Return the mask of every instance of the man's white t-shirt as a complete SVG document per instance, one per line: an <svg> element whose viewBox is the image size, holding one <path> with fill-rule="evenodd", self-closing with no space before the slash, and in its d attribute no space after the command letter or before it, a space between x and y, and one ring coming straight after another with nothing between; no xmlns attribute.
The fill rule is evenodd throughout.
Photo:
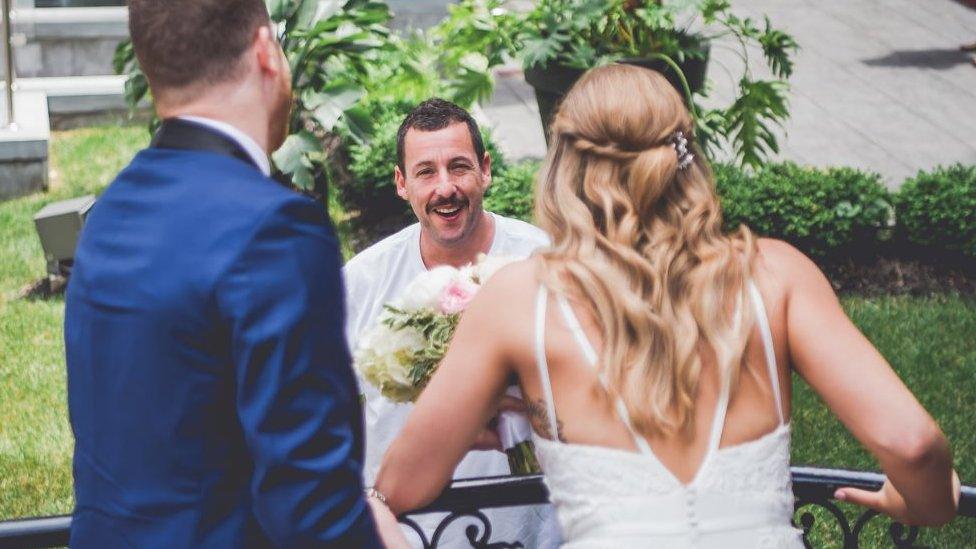
<svg viewBox="0 0 976 549"><path fill-rule="evenodd" d="M346 333L351 351L355 350L359 337L374 325L384 305L396 299L416 277L427 270L420 253L420 224L416 223L373 245L352 258L343 269L346 292L347 321ZM404 425L413 404L396 404L382 397L376 388L360 379L360 387L365 397L364 410L366 429L366 446L364 474L367 485L372 485L386 451ZM522 541L525 547L549 547L558 544L558 528L551 508L491 509L493 541ZM528 223L491 213L495 222L495 234L488 256L526 258L536 250L549 245L549 238L542 230ZM507 456L499 451L470 451L455 470L454 479L505 475L510 474Z"/></svg>

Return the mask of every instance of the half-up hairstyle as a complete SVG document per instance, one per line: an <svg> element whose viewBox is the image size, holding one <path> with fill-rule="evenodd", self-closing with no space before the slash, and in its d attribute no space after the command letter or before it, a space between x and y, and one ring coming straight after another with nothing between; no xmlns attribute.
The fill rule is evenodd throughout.
<svg viewBox="0 0 976 549"><path fill-rule="evenodd" d="M552 247L542 255L544 282L556 291L564 292L587 306L602 330L603 342L599 365L612 395L623 399L636 429L643 435L672 434L690 429L694 421L694 402L704 359L711 361L733 382L737 379L752 323L746 285L755 248L753 236L745 226L734 235L723 234L721 212L710 169L693 141L693 122L678 93L661 75L646 69L618 64L589 70L564 98L551 126L551 147L537 186L536 220L552 237ZM681 170L673 141L676 130L687 136L694 160Z"/></svg>

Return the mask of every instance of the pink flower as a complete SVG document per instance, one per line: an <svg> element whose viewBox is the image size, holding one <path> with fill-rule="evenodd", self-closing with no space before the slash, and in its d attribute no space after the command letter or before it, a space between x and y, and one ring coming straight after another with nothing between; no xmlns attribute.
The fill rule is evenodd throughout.
<svg viewBox="0 0 976 549"><path fill-rule="evenodd" d="M467 279L460 279L452 282L447 286L439 301L440 309L441 312L448 315L462 312L467 306L479 289L478 285Z"/></svg>

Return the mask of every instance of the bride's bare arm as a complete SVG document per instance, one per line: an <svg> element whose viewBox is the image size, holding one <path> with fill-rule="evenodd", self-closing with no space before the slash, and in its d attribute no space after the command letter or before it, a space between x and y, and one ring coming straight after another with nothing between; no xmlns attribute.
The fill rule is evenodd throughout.
<svg viewBox="0 0 976 549"><path fill-rule="evenodd" d="M513 285L520 285L520 265L516 264L497 273L477 295L463 315L446 356L428 386L423 392L403 429L385 455L375 486L385 496L391 509L398 514L424 506L436 498L449 482L458 463L472 446L489 421L497 414L511 369L508 351L514 326L512 319L527 313L528 309L512 297Z"/></svg>
<svg viewBox="0 0 976 549"><path fill-rule="evenodd" d="M954 475L948 442L936 423L876 349L846 316L830 284L815 264L788 244L772 241L761 241L760 249L763 257L758 270L782 288L785 296L786 332L791 363L796 370L814 389L849 430L878 460L889 481L879 493L846 488L837 492L841 499L875 508L907 523L921 525L939 525L951 520L957 511L958 481Z"/></svg>

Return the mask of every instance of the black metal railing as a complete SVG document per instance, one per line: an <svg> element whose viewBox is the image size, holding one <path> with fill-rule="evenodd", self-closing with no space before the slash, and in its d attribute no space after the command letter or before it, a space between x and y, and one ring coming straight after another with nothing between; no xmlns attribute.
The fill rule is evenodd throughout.
<svg viewBox="0 0 976 549"><path fill-rule="evenodd" d="M467 519L464 534L475 549L500 549L524 547L518 540L493 540L491 523L483 509L547 504L549 496L540 476L521 477L497 477L457 481L428 507L401 518L402 523L414 530L425 548L435 548L446 531L462 519ZM876 520L886 521L888 537L894 547L917 547L918 528L900 524L869 510L862 511L852 522L834 500L833 495L837 488L847 486L876 490L883 484L884 476L875 473L804 467L792 467L795 506L794 523L802 529L807 547L812 547L809 537L817 521L815 508L820 508L834 521L845 548L858 548L868 524ZM69 516L60 516L0 522L0 549L11 547L23 549L67 546L71 520ZM976 519L976 486L963 486L958 515L962 519ZM447 513L432 533L424 532L413 518L427 513Z"/></svg>

